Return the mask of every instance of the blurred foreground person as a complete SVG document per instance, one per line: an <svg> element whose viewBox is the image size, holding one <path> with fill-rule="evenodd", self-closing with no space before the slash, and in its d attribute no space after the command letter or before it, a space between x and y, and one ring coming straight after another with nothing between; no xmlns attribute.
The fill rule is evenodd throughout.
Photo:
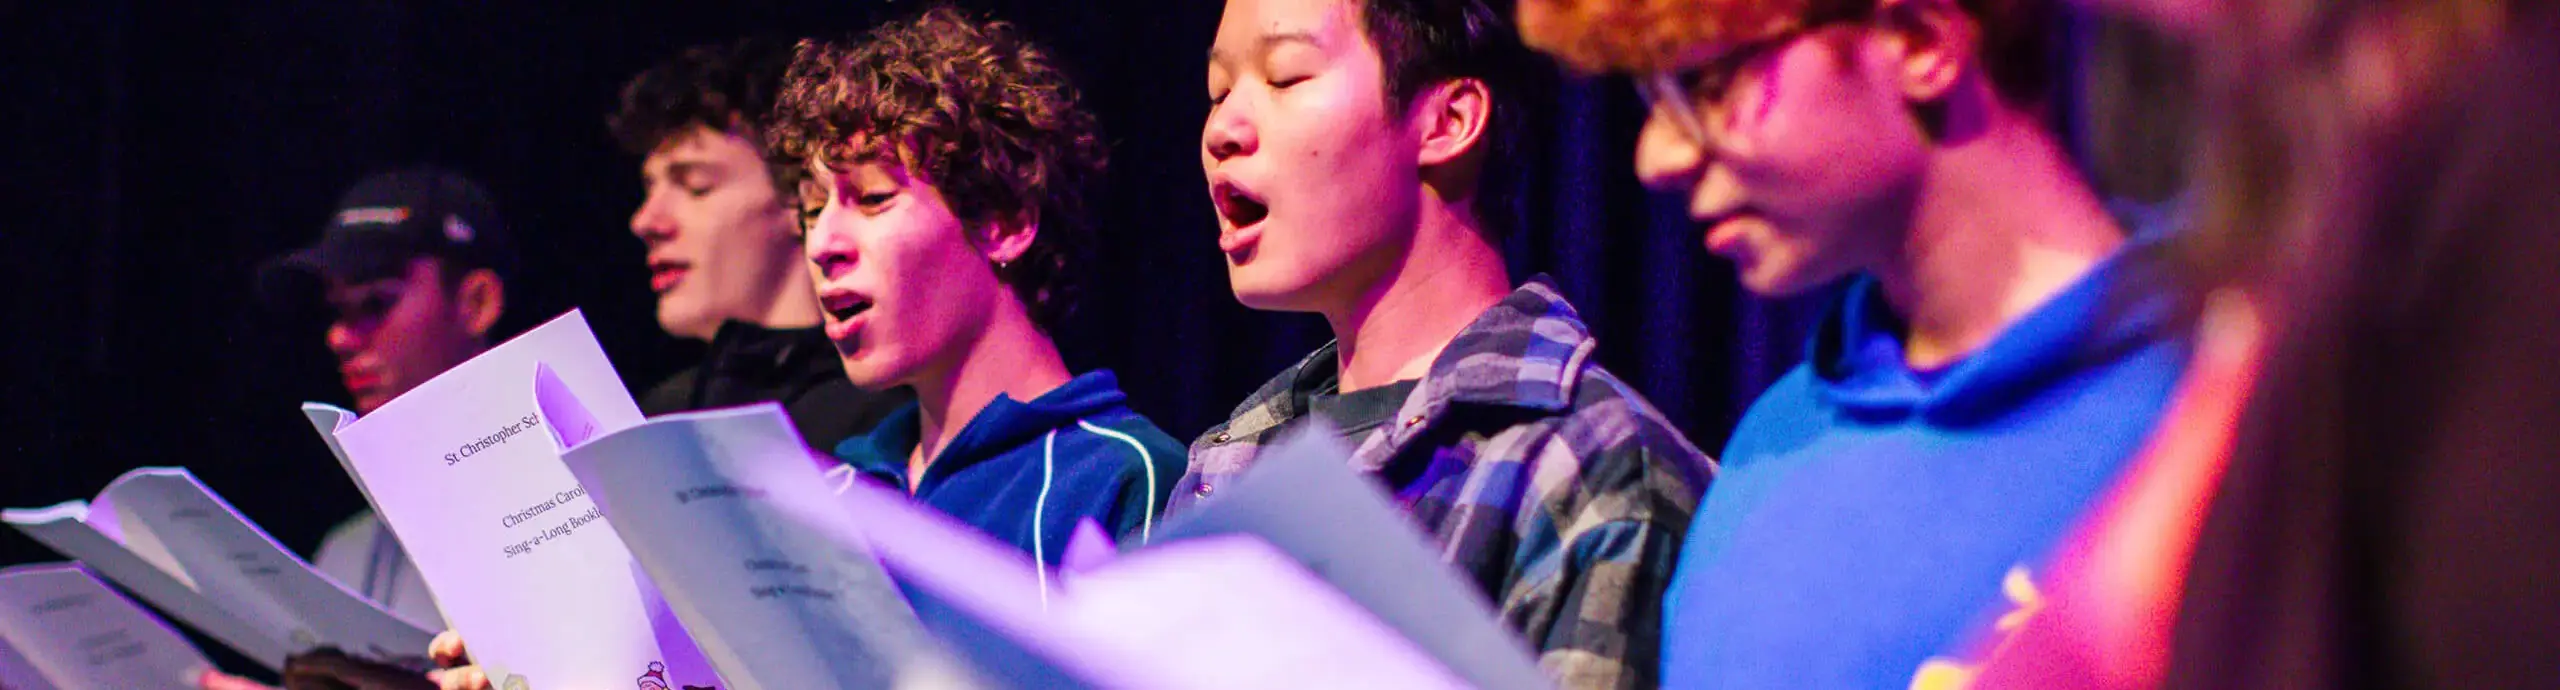
<svg viewBox="0 0 2560 690"><path fill-rule="evenodd" d="M2190 289L2202 299L2197 362L2142 465L2061 554L2051 601L2008 646L1994 646L1981 686L2031 688L2540 687L2551 683L2550 659L2560 658L2560 594L2546 585L2560 577L2560 472L2547 459L2560 440L2560 334L2549 326L2560 302L2560 148L2560 92L2545 87L2560 76L2560 15L2501 2L2381 0L2247 4L2127 0L2133 12L2197 39L2210 103L2199 182L2206 215L2188 247Z"/></svg>
<svg viewBox="0 0 2560 690"><path fill-rule="evenodd" d="M1743 286L1760 295L1785 296L1846 279L1848 286L1818 325L1803 363L1764 392L1740 421L1722 455L1723 471L1692 526L1666 609L1665 685L1680 687L1920 687L1962 665L1967 634L1982 617L2033 608L2044 556L2133 459L2185 364L2187 350L2174 311L2173 254L2130 218L2118 220L2079 174L2043 115L2057 88L2055 2L2035 0L1751 0L1703 4L1638 0L1532 0L1521 4L1522 29L1531 43L1583 68L1629 73L1652 106L1636 145L1637 174L1652 188L1682 197L1707 249L1734 262Z"/></svg>

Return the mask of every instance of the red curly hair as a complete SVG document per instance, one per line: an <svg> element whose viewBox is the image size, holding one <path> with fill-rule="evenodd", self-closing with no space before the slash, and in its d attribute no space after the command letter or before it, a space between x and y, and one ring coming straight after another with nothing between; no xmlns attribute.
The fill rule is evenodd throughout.
<svg viewBox="0 0 2560 690"><path fill-rule="evenodd" d="M1753 41L1798 28L1809 22L1867 15L1882 3L1878 0L1520 0L1517 20L1526 43L1582 71L1643 73L1673 68L1696 49ZM2056 0L1953 0L1981 28L1976 53L1993 85L2008 101L2020 104L2040 104L2051 95L2055 74Z"/></svg>

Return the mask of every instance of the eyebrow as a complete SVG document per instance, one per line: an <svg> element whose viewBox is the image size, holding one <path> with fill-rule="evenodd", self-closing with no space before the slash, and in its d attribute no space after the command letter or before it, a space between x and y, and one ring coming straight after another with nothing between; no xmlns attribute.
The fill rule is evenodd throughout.
<svg viewBox="0 0 2560 690"><path fill-rule="evenodd" d="M355 305L373 297L387 295L396 296L402 292L404 280L398 277L387 277L360 284L346 286L342 289L326 291L323 299L332 307L341 309Z"/></svg>
<svg viewBox="0 0 2560 690"><path fill-rule="evenodd" d="M1267 53L1275 49L1279 44L1294 42L1304 44L1312 48L1322 49L1323 43L1313 33L1293 30L1261 34L1257 39L1252 49L1253 54ZM1233 57L1223 54L1213 45L1207 57L1212 64L1221 62L1222 57Z"/></svg>
<svg viewBox="0 0 2560 690"><path fill-rule="evenodd" d="M679 180L697 174L708 174L714 171L715 165L707 161L675 161L668 165L663 176L670 180Z"/></svg>

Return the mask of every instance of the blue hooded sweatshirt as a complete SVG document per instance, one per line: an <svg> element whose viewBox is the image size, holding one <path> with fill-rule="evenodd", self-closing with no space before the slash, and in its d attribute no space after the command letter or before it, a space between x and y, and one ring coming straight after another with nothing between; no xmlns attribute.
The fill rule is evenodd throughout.
<svg viewBox="0 0 2560 690"><path fill-rule="evenodd" d="M1926 663L1940 677L1961 662L1931 657L1957 654L1997 616L2034 604L2034 567L2128 462L2153 428L2186 362L2162 244L2132 242L1962 360L1931 372L1906 367L1898 323L1873 279L1859 279L1818 327L1806 362L1775 383L1745 414L1722 457L1722 471L1694 520L1665 606L1664 686L1682 688L1909 688Z"/></svg>
<svg viewBox="0 0 2560 690"><path fill-rule="evenodd" d="M1093 518L1125 544L1144 540L1151 531L1187 462L1187 448L1129 409L1113 373L1094 370L1026 403L1000 394L969 421L929 464L920 482L913 483L915 499L1036 556L1044 564L1056 566L1072 530L1081 518ZM853 472L898 487L908 487L907 460L920 441L920 408L912 401L894 411L867 435L853 437L836 446L835 455L846 464L837 472Z"/></svg>

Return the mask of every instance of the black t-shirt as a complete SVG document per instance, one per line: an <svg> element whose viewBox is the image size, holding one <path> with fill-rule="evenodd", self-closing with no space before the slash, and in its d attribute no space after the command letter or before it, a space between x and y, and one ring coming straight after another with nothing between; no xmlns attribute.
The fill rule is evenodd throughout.
<svg viewBox="0 0 2560 690"><path fill-rule="evenodd" d="M772 401L781 403L806 443L819 450L830 450L843 440L867 432L881 419L913 398L906 388L872 392L855 387L845 375L837 355L821 328L768 329L740 322L725 323L708 346L702 364L679 372L656 385L636 400L643 412L651 416Z"/></svg>
<svg viewBox="0 0 2560 690"><path fill-rule="evenodd" d="M1331 386L1310 396L1307 401L1311 417L1323 419L1341 432L1346 442L1356 445L1371 431L1391 421L1418 384L1419 380L1404 380L1389 384L1346 393L1339 392Z"/></svg>

